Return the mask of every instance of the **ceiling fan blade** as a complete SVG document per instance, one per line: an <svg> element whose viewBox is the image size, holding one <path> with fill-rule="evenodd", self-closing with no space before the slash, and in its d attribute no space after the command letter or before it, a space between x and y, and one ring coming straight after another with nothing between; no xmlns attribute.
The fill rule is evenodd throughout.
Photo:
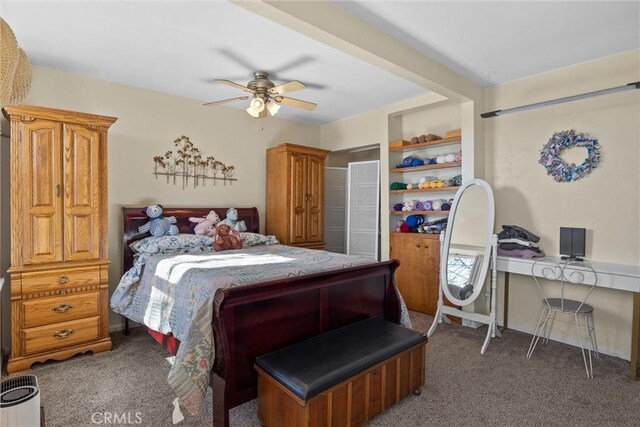
<svg viewBox="0 0 640 427"><path fill-rule="evenodd" d="M269 89L268 92L275 95L291 92L298 90L305 89L306 85L296 80L283 84L279 85Z"/></svg>
<svg viewBox="0 0 640 427"><path fill-rule="evenodd" d="M235 88L242 90L246 92L253 93L253 91L247 87L229 80L223 79L214 79L215 83L216 82L222 83Z"/></svg>
<svg viewBox="0 0 640 427"><path fill-rule="evenodd" d="M249 99L249 96L243 96L239 97L231 98L228 99L217 101L208 102L203 104L205 106L219 105L240 100L245 100Z"/></svg>
<svg viewBox="0 0 640 427"><path fill-rule="evenodd" d="M277 96L273 98L276 102L281 103L285 105L303 109L310 111L313 111L317 106L317 104L310 102L281 96Z"/></svg>

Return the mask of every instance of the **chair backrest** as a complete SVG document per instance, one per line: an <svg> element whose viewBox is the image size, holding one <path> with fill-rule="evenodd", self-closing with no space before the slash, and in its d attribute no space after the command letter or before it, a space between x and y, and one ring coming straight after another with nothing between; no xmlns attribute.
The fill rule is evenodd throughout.
<svg viewBox="0 0 640 427"><path fill-rule="evenodd" d="M584 298L578 301L580 305L574 310L577 312L581 309L597 284L597 273L589 264L576 261L561 264L550 258L542 258L534 262L531 268L531 274L544 300L550 305L548 299L548 292L545 292L538 279L539 277L559 283L559 297L561 301L561 309L565 311L565 293L564 288L566 283L573 284L581 284L589 287L585 289Z"/></svg>

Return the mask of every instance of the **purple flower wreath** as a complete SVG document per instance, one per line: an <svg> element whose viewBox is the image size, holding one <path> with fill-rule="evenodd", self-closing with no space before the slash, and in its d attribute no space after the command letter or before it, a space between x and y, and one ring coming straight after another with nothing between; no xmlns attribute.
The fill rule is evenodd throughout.
<svg viewBox="0 0 640 427"><path fill-rule="evenodd" d="M588 134L580 133L576 133L575 130L566 130L554 133L547 143L543 147L540 158L539 163L545 167L548 175L552 176L556 182L568 182L575 181L586 176L600 164L600 152L598 140L590 137ZM588 155L584 162L579 165L573 164L569 164L560 158L561 151L574 147L582 147L587 149Z"/></svg>

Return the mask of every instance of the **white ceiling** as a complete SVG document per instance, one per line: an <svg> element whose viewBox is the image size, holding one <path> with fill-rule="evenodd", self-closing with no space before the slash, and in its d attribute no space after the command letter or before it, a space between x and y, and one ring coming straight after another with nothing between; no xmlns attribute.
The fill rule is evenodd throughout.
<svg viewBox="0 0 640 427"><path fill-rule="evenodd" d="M52 2L40 3L2 0L0 11L34 64L205 101L216 100L244 95L239 91L210 81L214 78L226 78L245 84L257 68L271 73L276 84L296 79L309 85L309 89L293 93L293 97L319 103L314 113L285 107L277 114L281 117L316 124L322 124L428 93L425 89L232 4L223 1L203 2ZM344 9L482 85L500 83L635 48L640 47L640 2L509 2L358 1L335 3ZM245 102L241 101L228 106L247 108ZM213 115L218 107L209 107Z"/></svg>
<svg viewBox="0 0 640 427"><path fill-rule="evenodd" d="M276 84L296 79L310 85L309 89L291 93L292 97L317 103L319 108L311 112L283 106L277 116L309 123L322 124L428 93L426 89L380 69L227 2L89 2L59 2L39 3L2 1L2 15L14 31L21 47L25 49L33 64L82 74L97 78L206 101L216 100L245 95L242 91L211 82L211 78L226 78L245 84L252 79L252 71L262 70L274 73L271 77ZM214 115L217 108L247 108L248 100L223 106L207 107Z"/></svg>
<svg viewBox="0 0 640 427"><path fill-rule="evenodd" d="M504 82L640 47L640 1L562 1L387 1L360 1L336 2L340 7L483 86Z"/></svg>

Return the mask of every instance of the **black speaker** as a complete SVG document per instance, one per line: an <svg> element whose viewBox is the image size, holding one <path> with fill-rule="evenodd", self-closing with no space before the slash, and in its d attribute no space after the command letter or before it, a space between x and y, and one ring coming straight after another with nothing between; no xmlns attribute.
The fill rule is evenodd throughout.
<svg viewBox="0 0 640 427"><path fill-rule="evenodd" d="M578 257L585 255L585 251L586 229L582 228L576 228L560 227L560 254L567 256L562 256L561 259L575 261L583 261L583 259Z"/></svg>

